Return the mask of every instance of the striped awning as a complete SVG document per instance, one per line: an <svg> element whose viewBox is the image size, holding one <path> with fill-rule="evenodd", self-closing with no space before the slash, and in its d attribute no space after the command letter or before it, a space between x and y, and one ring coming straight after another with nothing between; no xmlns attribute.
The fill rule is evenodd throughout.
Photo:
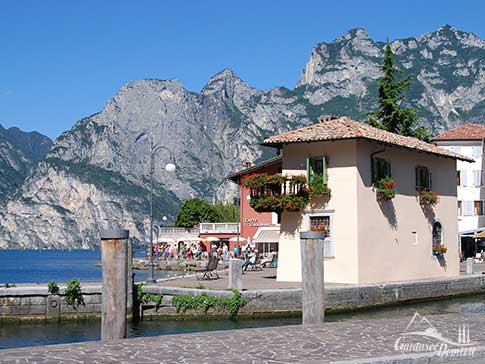
<svg viewBox="0 0 485 364"><path fill-rule="evenodd" d="M267 227L269 228L265 228L263 227L259 229L258 230L254 237L253 242L254 243L278 243L279 241L279 237L280 231L278 227L278 229Z"/></svg>

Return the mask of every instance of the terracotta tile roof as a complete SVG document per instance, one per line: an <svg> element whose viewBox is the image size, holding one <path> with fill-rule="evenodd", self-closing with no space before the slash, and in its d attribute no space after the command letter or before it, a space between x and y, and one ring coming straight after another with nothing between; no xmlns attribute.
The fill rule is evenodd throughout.
<svg viewBox="0 0 485 364"><path fill-rule="evenodd" d="M281 146L282 144L333 140L356 139L364 139L371 140L408 149L432 154L450 158L473 162L471 158L457 154L429 143L424 142L414 137L408 137L385 131L371 126L365 123L356 121L347 117L331 118L321 119L322 121L318 123L270 137L264 140L263 145L270 146Z"/></svg>
<svg viewBox="0 0 485 364"><path fill-rule="evenodd" d="M436 141L443 140L478 140L485 139L485 125L469 123L468 124L464 124L454 129L445 132L432 139Z"/></svg>

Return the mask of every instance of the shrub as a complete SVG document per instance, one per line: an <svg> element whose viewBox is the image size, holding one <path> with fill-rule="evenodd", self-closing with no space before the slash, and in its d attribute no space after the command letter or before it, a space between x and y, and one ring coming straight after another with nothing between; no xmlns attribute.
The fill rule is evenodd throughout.
<svg viewBox="0 0 485 364"><path fill-rule="evenodd" d="M68 304L75 307L76 306L81 304L84 305L84 299L82 295L82 292L79 279L73 279L68 282L68 283L66 288L64 292L65 299Z"/></svg>
<svg viewBox="0 0 485 364"><path fill-rule="evenodd" d="M53 280L50 280L48 283L48 292L53 295L58 294L59 292L59 288L57 282Z"/></svg>

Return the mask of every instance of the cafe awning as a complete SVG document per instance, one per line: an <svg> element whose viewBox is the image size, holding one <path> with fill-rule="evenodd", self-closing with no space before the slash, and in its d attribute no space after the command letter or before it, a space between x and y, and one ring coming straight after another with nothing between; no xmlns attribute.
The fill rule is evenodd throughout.
<svg viewBox="0 0 485 364"><path fill-rule="evenodd" d="M474 235L473 234L473 238L480 239L485 239L485 231L480 231L482 232L479 232Z"/></svg>
<svg viewBox="0 0 485 364"><path fill-rule="evenodd" d="M260 227L254 236L253 243L279 243L280 228L278 227Z"/></svg>

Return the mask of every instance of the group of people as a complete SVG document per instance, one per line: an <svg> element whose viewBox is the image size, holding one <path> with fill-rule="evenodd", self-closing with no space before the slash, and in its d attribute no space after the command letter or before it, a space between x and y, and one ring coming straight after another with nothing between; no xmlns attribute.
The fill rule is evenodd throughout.
<svg viewBox="0 0 485 364"><path fill-rule="evenodd" d="M170 259L185 260L202 259L204 255L204 252L199 244L193 243L188 244L181 241L178 245L174 245L167 243L155 244L153 248L153 255L155 259L162 259L166 260ZM147 257L151 256L150 255L150 249L151 248L147 247Z"/></svg>
<svg viewBox="0 0 485 364"><path fill-rule="evenodd" d="M232 258L244 259L243 270L247 270L252 265L259 263L264 267L265 265L272 264L277 254L273 249L268 256L262 259L257 249L248 244L244 248L240 245L236 245L231 252L227 243L217 244L215 242L211 244L209 253L199 242L195 243L187 243L182 241L177 244L163 243L153 245L153 255L155 259L159 259L168 260L172 259L181 260L196 260L207 259L210 257L216 257L221 260L226 261ZM150 248L147 246L147 259L150 255Z"/></svg>

